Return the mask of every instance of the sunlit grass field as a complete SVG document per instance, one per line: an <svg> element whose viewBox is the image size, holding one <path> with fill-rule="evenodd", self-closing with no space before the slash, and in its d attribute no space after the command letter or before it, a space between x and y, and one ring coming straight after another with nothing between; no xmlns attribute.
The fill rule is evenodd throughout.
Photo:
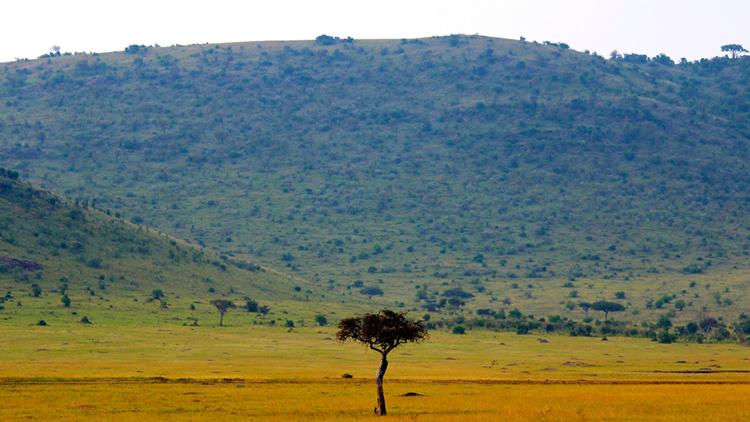
<svg viewBox="0 0 750 422"><path fill-rule="evenodd" d="M0 365L0 420L85 420L358 420L375 418L373 411L375 399L373 378L378 357L363 347L334 341L334 328L303 328L290 331L278 327L240 326L225 327L133 326L116 327L67 325L35 328L1 325ZM745 346L733 344L658 344L642 339L614 338L609 339L527 335L474 331L464 337L435 331L425 344L404 346L393 353L385 385L391 420L405 420L743 420L750 410L750 354Z"/></svg>

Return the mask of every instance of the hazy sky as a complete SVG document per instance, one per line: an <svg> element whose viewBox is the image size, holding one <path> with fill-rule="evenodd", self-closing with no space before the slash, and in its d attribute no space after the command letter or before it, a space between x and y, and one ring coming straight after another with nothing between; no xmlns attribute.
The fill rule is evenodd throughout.
<svg viewBox="0 0 750 422"><path fill-rule="evenodd" d="M529 40L565 41L578 51L588 49L606 55L614 49L653 55L664 52L675 59L709 57L720 54L719 46L728 43L743 43L750 48L750 0L500 0L496 1L388 0L311 0L305 1L277 0L257 1L195 0L172 1L116 0L3 0L0 4L0 61L10 61L19 57L33 58L45 53L54 45L60 45L63 51L114 51L133 43L166 45L212 42L291 39L311 39L323 33L358 38L399 38L447 35L452 33L477 34L517 39L521 34Z"/></svg>

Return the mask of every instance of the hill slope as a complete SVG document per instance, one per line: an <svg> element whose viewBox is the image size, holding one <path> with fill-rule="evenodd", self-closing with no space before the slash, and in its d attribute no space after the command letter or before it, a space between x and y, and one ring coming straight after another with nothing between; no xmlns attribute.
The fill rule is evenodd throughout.
<svg viewBox="0 0 750 422"><path fill-rule="evenodd" d="M663 56L652 60L635 54L612 60L551 45L478 37L451 36L417 40L244 43L163 48L130 48L124 53L51 58L2 65L0 91L6 100L0 107L0 162L46 187L171 233L267 264L280 265L343 294L374 285L384 289L386 302L412 302L415 285L431 284L434 295L457 285L477 295L476 302L491 303L503 299L545 312L565 312L569 291L558 289L567 280L597 286L579 294L593 300L620 290L638 298L631 306L645 309L644 300L681 291L690 281L708 274L737 286L732 270L746 268L750 241L749 60L723 58L676 65ZM703 296L694 305L736 311L738 306Z"/></svg>
<svg viewBox="0 0 750 422"><path fill-rule="evenodd" d="M242 302L244 295L266 303L288 303L292 297L294 280L262 267L219 256L210 250L176 240L156 231L110 217L99 211L86 208L53 194L35 189L28 184L16 180L16 174L0 169L0 288L3 294L1 319L12 320L46 317L70 322L69 307L72 312L100 316L103 312L111 319L142 322L154 319L175 319L175 312L166 312L171 306L187 312L190 303L203 303L202 309L210 312L209 299L222 296ZM153 292L156 288L164 294L164 298L153 299ZM72 303L66 307L61 299L66 295Z"/></svg>

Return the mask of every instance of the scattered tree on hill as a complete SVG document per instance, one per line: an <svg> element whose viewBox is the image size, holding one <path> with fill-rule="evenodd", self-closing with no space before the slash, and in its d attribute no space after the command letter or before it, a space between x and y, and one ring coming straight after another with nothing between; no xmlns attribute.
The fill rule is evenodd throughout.
<svg viewBox="0 0 750 422"><path fill-rule="evenodd" d="M165 298L165 296L164 292L160 289L154 289L152 292L151 299L154 300L160 300L164 298Z"/></svg>
<svg viewBox="0 0 750 422"><path fill-rule="evenodd" d="M224 316L229 309L237 308L236 306L232 301L224 299L216 299L209 302L216 307L220 315L220 319L219 326L223 326L223 320Z"/></svg>
<svg viewBox="0 0 750 422"><path fill-rule="evenodd" d="M588 312L591 308L592 304L587 302L580 302L578 305L584 312L587 316L588 314Z"/></svg>
<svg viewBox="0 0 750 422"><path fill-rule="evenodd" d="M713 328L717 326L719 322L715 318L711 317L702 317L699 321L698 326L703 332L705 336L708 336L713 329Z"/></svg>
<svg viewBox="0 0 750 422"><path fill-rule="evenodd" d="M721 51L723 52L727 52L731 54L732 58L736 58L744 53L745 53L749 52L742 45L738 44L729 44L721 46Z"/></svg>
<svg viewBox="0 0 750 422"><path fill-rule="evenodd" d="M323 34L316 37L315 42L322 45L333 45L341 43L352 43L354 40L350 37L343 38L331 36L329 35Z"/></svg>
<svg viewBox="0 0 750 422"><path fill-rule="evenodd" d="M666 330L672 327L672 322L668 316L666 315L662 315L657 321L656 326L659 328Z"/></svg>
<svg viewBox="0 0 750 422"><path fill-rule="evenodd" d="M367 295L369 300L370 299L374 296L383 296L384 293L383 290L377 287L367 287L360 290L360 294Z"/></svg>
<svg viewBox="0 0 750 422"><path fill-rule="evenodd" d="M249 312L253 312L256 313L259 311L259 307L257 302L251 299L247 298L246 299L245 309Z"/></svg>
<svg viewBox="0 0 750 422"><path fill-rule="evenodd" d="M686 303L684 300L680 299L675 302L674 306L676 310L681 311L685 308L686 304Z"/></svg>
<svg viewBox="0 0 750 422"><path fill-rule="evenodd" d="M2 168L0 168L0 177L6 177L12 180L17 180L19 177L19 173L15 171L9 170Z"/></svg>
<svg viewBox="0 0 750 422"><path fill-rule="evenodd" d="M124 51L127 54L144 54L148 51L148 47L144 45L130 44L132 45L127 46Z"/></svg>
<svg viewBox="0 0 750 422"><path fill-rule="evenodd" d="M608 319L608 314L611 312L620 312L625 310L625 307L619 303L606 301L597 301L591 305L591 309L604 312L605 316L605 321L609 320Z"/></svg>
<svg viewBox="0 0 750 422"><path fill-rule="evenodd" d="M63 295L61 301L63 303L64 307L70 307L71 303L71 300L67 294L65 295Z"/></svg>
<svg viewBox="0 0 750 422"><path fill-rule="evenodd" d="M463 299L469 299L474 297L475 296L471 293L465 291L459 287L457 287L445 291L442 295L445 297L453 297Z"/></svg>
<svg viewBox="0 0 750 422"><path fill-rule="evenodd" d="M328 321L325 315L320 314L315 316L315 322L320 326L326 326L328 323Z"/></svg>
<svg viewBox="0 0 750 422"><path fill-rule="evenodd" d="M42 290L40 286L36 284L32 284L31 289L32 287L32 296L35 297L40 297L42 292Z"/></svg>
<svg viewBox="0 0 750 422"><path fill-rule="evenodd" d="M341 320L336 338L341 341L353 340L365 344L371 349L381 354L381 362L376 375L377 395L377 404L376 413L382 416L387 415L383 387L383 379L388 366L387 356L390 352L401 344L413 342L421 342L427 338L427 330L420 321L412 321L406 318L405 314L387 310L383 310L376 314L368 314L358 317L352 317Z"/></svg>

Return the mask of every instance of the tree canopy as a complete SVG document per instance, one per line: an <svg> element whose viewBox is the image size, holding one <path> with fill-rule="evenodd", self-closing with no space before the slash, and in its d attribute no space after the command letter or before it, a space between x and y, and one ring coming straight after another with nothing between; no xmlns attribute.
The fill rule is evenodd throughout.
<svg viewBox="0 0 750 422"><path fill-rule="evenodd" d="M386 415L386 404L383 389L383 379L388 367L387 355L400 344L423 341L427 336L427 328L419 321L413 321L407 318L405 313L400 313L389 310L381 310L378 314L369 313L362 316L346 318L340 321L337 336L338 340L342 341L353 340L365 344L371 349L377 351L381 354L381 363L376 375L377 395L377 404L376 413L382 416Z"/></svg>
<svg viewBox="0 0 750 422"><path fill-rule="evenodd" d="M744 53L745 53L749 52L740 44L728 44L721 46L721 51L724 52L729 52L732 56L732 58L735 58Z"/></svg>
<svg viewBox="0 0 750 422"><path fill-rule="evenodd" d="M615 302L606 301L602 301L598 301L591 304L591 309L598 311L601 311L605 313L605 320L607 320L609 312L620 312L625 310L624 306L620 304Z"/></svg>
<svg viewBox="0 0 750 422"><path fill-rule="evenodd" d="M337 337L340 341L354 340L365 344L370 348L383 354L387 354L401 344L413 342L421 342L427 338L427 330L421 322L409 320L404 313L400 313L388 310L383 310L377 313L369 313L362 316L346 318L340 321Z"/></svg>
<svg viewBox="0 0 750 422"><path fill-rule="evenodd" d="M216 307L220 314L220 321L219 325L223 327L223 318L225 313L230 309L236 308L236 305L232 301L224 299L216 299L209 302Z"/></svg>

